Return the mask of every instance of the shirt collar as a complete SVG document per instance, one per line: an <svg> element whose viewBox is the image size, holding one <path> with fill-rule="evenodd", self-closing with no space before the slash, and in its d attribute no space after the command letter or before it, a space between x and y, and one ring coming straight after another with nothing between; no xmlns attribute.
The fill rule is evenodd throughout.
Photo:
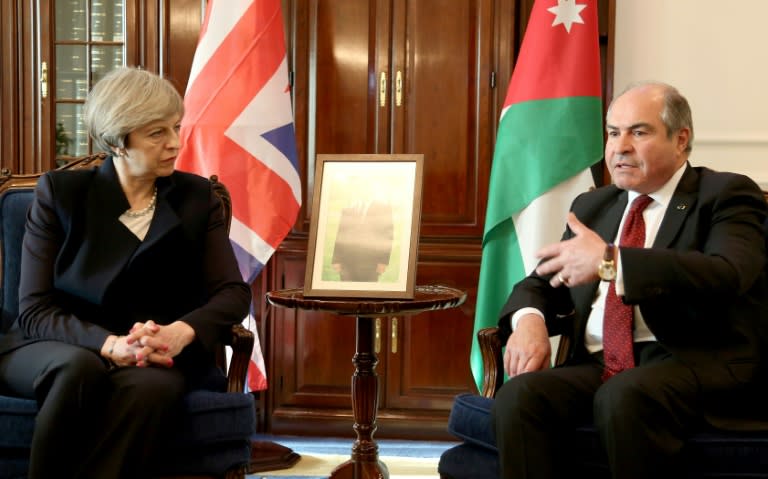
<svg viewBox="0 0 768 479"><path fill-rule="evenodd" d="M681 166L661 188L652 193L648 194L655 202L666 208L670 202L673 195L676 190L681 178L686 170L688 163L684 162ZM640 197L640 193L630 190L628 193L628 204L632 204L635 198Z"/></svg>

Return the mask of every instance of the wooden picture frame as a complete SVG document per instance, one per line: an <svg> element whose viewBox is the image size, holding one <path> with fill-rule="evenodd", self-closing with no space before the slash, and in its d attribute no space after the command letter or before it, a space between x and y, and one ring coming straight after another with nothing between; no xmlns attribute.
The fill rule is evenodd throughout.
<svg viewBox="0 0 768 479"><path fill-rule="evenodd" d="M304 289L305 297L413 298L421 212L423 169L423 154L321 154L317 156Z"/></svg>

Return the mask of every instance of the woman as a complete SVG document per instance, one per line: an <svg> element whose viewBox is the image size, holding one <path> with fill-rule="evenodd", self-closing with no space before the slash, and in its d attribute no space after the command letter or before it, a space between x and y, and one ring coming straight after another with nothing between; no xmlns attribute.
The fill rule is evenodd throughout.
<svg viewBox="0 0 768 479"><path fill-rule="evenodd" d="M204 387L223 375L214 366L214 346L247 314L251 291L241 279L224 223L221 204L207 179L173 170L180 145L179 128L184 102L171 84L151 73L133 68L120 68L106 75L90 92L84 107L85 123L97 147L113 153L97 169L47 172L40 178L28 217L22 255L18 317L0 348L0 393L38 399L39 409L32 445L29 478L126 478L149 477L153 461L162 461L163 443L175 427L180 400L188 389Z"/></svg>

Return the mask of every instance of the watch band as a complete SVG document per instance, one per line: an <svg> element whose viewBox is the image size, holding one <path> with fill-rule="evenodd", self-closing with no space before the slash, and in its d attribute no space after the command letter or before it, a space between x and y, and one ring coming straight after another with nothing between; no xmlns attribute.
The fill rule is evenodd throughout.
<svg viewBox="0 0 768 479"><path fill-rule="evenodd" d="M616 254L616 247L612 242L606 245L603 258L598 267L598 271L597 271L599 278L603 281L613 281L616 276L616 262L615 258Z"/></svg>
<svg viewBox="0 0 768 479"><path fill-rule="evenodd" d="M616 247L614 243L610 243L606 245L606 248L604 252L603 261L611 261L615 262L615 251Z"/></svg>

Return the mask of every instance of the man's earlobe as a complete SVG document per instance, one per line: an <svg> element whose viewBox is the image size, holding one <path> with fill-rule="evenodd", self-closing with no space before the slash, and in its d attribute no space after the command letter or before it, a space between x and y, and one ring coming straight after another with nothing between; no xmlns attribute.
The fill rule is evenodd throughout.
<svg viewBox="0 0 768 479"><path fill-rule="evenodd" d="M678 132L678 143L681 148L681 152L687 152L690 141L690 130L687 128L681 128Z"/></svg>

